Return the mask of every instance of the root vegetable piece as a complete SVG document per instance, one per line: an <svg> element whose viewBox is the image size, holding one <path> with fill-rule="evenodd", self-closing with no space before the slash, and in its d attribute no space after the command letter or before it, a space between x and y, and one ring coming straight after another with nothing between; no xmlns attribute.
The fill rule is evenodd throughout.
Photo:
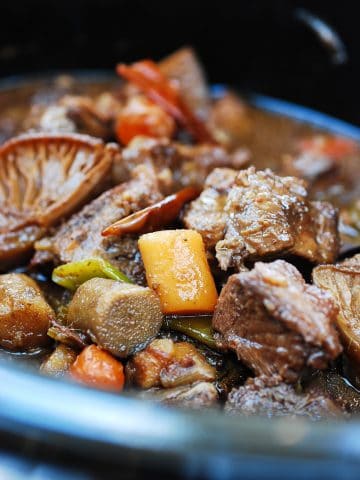
<svg viewBox="0 0 360 480"><path fill-rule="evenodd" d="M210 312L214 311L218 296L215 284L207 260L203 241L201 235L193 230L165 230L142 235L138 242L145 268L148 285L156 291L160 298L163 314L189 314Z"/></svg>
<svg viewBox="0 0 360 480"><path fill-rule="evenodd" d="M81 352L70 368L70 374L73 379L88 386L110 391L118 392L122 390L125 382L125 379L122 364L108 353L95 345L90 345Z"/></svg>
<svg viewBox="0 0 360 480"><path fill-rule="evenodd" d="M75 350L68 346L63 344L59 344L48 358L41 364L40 369L41 373L47 375L56 377L60 377L64 375L69 369L74 362L77 356L77 354Z"/></svg>
<svg viewBox="0 0 360 480"><path fill-rule="evenodd" d="M80 285L69 306L68 313L68 325L89 334L94 343L107 350L116 356L124 358L147 345L159 332L162 321L162 316L159 299L151 289L102 278L94 278Z"/></svg>
<svg viewBox="0 0 360 480"><path fill-rule="evenodd" d="M40 289L34 280L24 274L14 273L9 274L0 275L0 345L5 348L12 350L26 350L40 347L48 343L49 339L47 333L50 322L55 319L55 314L44 298Z"/></svg>

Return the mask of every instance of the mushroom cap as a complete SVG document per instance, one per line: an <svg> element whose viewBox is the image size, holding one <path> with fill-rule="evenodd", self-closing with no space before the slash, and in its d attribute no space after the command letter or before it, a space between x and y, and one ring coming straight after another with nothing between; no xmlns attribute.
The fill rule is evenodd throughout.
<svg viewBox="0 0 360 480"><path fill-rule="evenodd" d="M71 213L84 202L109 171L114 158L120 152L117 144L106 144L99 139L79 134L51 134L33 133L21 135L10 140L0 147L0 235L6 248L0 245L0 260L14 261L20 251L25 252L31 250L34 241L40 237L46 229L55 224ZM30 226L31 235L27 234Z"/></svg>

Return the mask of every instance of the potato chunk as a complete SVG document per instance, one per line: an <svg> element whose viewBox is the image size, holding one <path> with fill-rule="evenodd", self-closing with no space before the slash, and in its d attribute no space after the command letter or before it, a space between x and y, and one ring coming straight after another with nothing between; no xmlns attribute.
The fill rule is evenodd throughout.
<svg viewBox="0 0 360 480"><path fill-rule="evenodd" d="M159 298L151 289L102 278L94 278L80 285L69 306L68 313L68 325L89 334L93 342L116 356L124 358L131 354L151 341L159 331L162 321L162 315Z"/></svg>
<svg viewBox="0 0 360 480"><path fill-rule="evenodd" d="M50 321L54 320L55 316L54 312L44 298L40 289L34 280L24 274L14 273L8 274L0 275L0 345L5 348L12 350L24 350L36 348L45 345L48 341L47 331L49 327Z"/></svg>

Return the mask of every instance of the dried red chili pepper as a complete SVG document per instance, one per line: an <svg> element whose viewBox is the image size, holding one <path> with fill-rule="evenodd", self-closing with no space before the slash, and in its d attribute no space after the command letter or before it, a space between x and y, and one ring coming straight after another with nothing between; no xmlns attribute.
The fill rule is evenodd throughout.
<svg viewBox="0 0 360 480"><path fill-rule="evenodd" d="M168 196L159 202L142 210L128 216L114 223L102 231L103 236L117 235L118 236L131 233L142 233L149 232L166 225L175 220L185 203L194 199L199 195L200 191L193 187L187 187L174 194Z"/></svg>
<svg viewBox="0 0 360 480"><path fill-rule="evenodd" d="M133 83L143 91L152 101L160 106L169 114L174 117L177 122L188 130L193 135L194 139L200 142L216 143L204 124L197 118L194 115L182 100L176 87L160 70L156 63L150 60L142 60L131 65L119 64L117 67L117 73L128 81Z"/></svg>

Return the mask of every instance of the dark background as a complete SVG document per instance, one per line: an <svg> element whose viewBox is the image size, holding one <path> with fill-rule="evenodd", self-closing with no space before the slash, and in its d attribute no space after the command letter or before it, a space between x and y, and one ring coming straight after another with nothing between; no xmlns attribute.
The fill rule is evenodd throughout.
<svg viewBox="0 0 360 480"><path fill-rule="evenodd" d="M251 90L305 104L360 124L360 33L357 1L290 1L226 0L202 2L194 0L160 2L154 1L122 0L50 0L16 1L0 0L0 76L51 69L96 68L112 68L117 61L129 61L142 57L158 58L185 44L194 45L206 67L210 81L234 84L245 90ZM295 12L298 7L306 8L330 24L340 34L348 53L348 62L336 66L332 61L330 52L310 29L296 18Z"/></svg>

